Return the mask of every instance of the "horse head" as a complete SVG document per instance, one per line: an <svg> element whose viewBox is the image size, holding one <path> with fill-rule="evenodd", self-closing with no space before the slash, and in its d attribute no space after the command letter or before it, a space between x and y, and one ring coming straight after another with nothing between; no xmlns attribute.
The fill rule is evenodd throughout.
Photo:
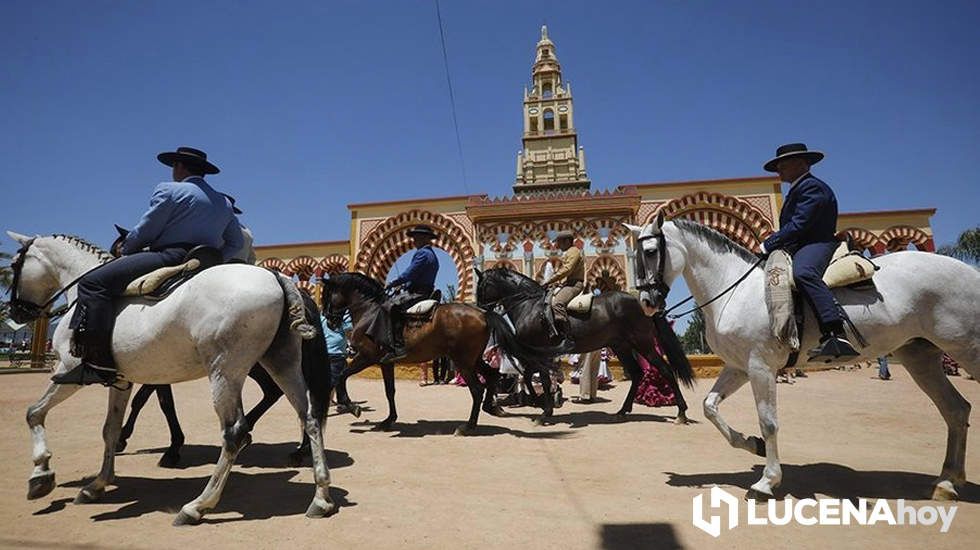
<svg viewBox="0 0 980 550"><path fill-rule="evenodd" d="M7 230L8 235L21 246L14 256L10 266L12 278L9 290L10 296L9 306L11 319L19 323L26 323L36 319L42 315L48 301L59 289L59 280L50 260L45 256L43 243L49 238L37 236L31 237Z"/></svg>
<svg viewBox="0 0 980 550"><path fill-rule="evenodd" d="M645 312L649 317L666 307L666 299L672 283L681 272L683 264L683 255L679 250L673 254L671 249L677 243L667 238L674 222L667 222L666 226L662 211L655 221L643 226L624 224L633 234L636 241L634 263L635 286L639 292L639 300Z"/></svg>
<svg viewBox="0 0 980 550"><path fill-rule="evenodd" d="M528 297L540 295L544 290L537 283L525 276L511 269L504 267L497 267L482 271L476 270L477 278L477 287L476 291L477 305L482 308L493 307L503 302L506 298L518 295Z"/></svg>

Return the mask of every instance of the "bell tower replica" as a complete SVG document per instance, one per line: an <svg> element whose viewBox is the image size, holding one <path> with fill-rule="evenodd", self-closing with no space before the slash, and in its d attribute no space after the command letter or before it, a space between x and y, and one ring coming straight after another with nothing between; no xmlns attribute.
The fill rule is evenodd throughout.
<svg viewBox="0 0 980 550"><path fill-rule="evenodd" d="M548 36L547 27L542 25L540 39L536 46L536 57L532 69L532 88L524 90L523 115L524 121L523 150L517 153L516 180L513 189L517 196L539 195L554 192L583 192L589 190L591 183L586 174L584 149L578 145L573 115L573 104L570 84L562 81L561 68L555 52L555 46Z"/></svg>

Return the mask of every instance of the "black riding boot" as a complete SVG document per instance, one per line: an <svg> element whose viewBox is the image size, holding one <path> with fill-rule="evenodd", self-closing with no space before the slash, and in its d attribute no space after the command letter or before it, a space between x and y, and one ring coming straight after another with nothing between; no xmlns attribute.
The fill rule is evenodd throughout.
<svg viewBox="0 0 980 550"><path fill-rule="evenodd" d="M808 361L829 363L835 360L843 358L856 357L861 355L848 340L841 321L838 321L821 327L823 334L818 345L808 351Z"/></svg>
<svg viewBox="0 0 980 550"><path fill-rule="evenodd" d="M110 343L102 342L96 343L92 342L87 344L80 364L67 372L53 376L52 381L58 384L71 384L82 385L101 384L107 386L111 386L120 380L111 353ZM76 339L82 335L76 333Z"/></svg>
<svg viewBox="0 0 980 550"><path fill-rule="evenodd" d="M379 361L380 364L392 364L405 358L407 354L405 347L401 315L393 311L390 320L390 336L389 340L392 344L392 349L383 357Z"/></svg>
<svg viewBox="0 0 980 550"><path fill-rule="evenodd" d="M561 341L557 345L561 353L568 353L575 349L575 343L570 334L570 330L569 321L566 319L555 319L555 325L557 329L557 334L561 337Z"/></svg>

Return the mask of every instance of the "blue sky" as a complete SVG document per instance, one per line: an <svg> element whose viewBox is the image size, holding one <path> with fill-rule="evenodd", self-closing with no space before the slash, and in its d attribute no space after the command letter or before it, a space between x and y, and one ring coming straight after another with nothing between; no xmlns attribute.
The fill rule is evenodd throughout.
<svg viewBox="0 0 980 550"><path fill-rule="evenodd" d="M540 25L546 22L576 102L576 123L596 190L628 183L762 175L761 166L779 143L801 140L829 154L816 172L835 187L843 211L938 207L932 226L941 245L979 222L980 184L974 165L980 151L979 3L971 2L751 2L461 2L441 2L467 175L464 183L457 154L433 1L317 2L28 2L7 0L2 6L0 85L0 220L5 228L27 233L73 232L107 246L113 237L112 222L132 226L145 208L152 186L170 173L154 160L157 152L184 144L204 148L223 171L212 184L236 196L259 243L344 239L349 229L347 203L471 193L507 194L512 183L515 152L520 148L522 88L527 82ZM0 250L13 248L4 234Z"/></svg>

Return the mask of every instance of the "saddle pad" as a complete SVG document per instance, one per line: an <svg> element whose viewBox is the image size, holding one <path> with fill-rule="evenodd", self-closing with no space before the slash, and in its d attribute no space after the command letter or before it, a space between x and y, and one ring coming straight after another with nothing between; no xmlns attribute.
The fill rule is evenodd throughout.
<svg viewBox="0 0 980 550"><path fill-rule="evenodd" d="M871 260L856 252L849 252L839 257L836 257L829 265L823 276L823 280L829 288L843 287L870 280L878 268Z"/></svg>
<svg viewBox="0 0 980 550"><path fill-rule="evenodd" d="M151 272L132 281L125 289L123 296L130 297L141 297L150 294L170 278L178 276L186 272L194 271L200 267L200 261L195 258L176 266L164 267Z"/></svg>
<svg viewBox="0 0 980 550"><path fill-rule="evenodd" d="M406 310L406 314L416 316L429 314L438 303L437 300L429 299L427 300L423 300L417 303Z"/></svg>
<svg viewBox="0 0 980 550"><path fill-rule="evenodd" d="M591 309L593 297L593 293L584 293L577 296L570 301L566 309L570 312L583 314L588 313Z"/></svg>
<svg viewBox="0 0 980 550"><path fill-rule="evenodd" d="M770 326L772 334L780 343L788 347L792 351L799 351L800 343L794 313L792 265L791 257L784 251L777 250L770 254L765 266L765 297L769 315Z"/></svg>

